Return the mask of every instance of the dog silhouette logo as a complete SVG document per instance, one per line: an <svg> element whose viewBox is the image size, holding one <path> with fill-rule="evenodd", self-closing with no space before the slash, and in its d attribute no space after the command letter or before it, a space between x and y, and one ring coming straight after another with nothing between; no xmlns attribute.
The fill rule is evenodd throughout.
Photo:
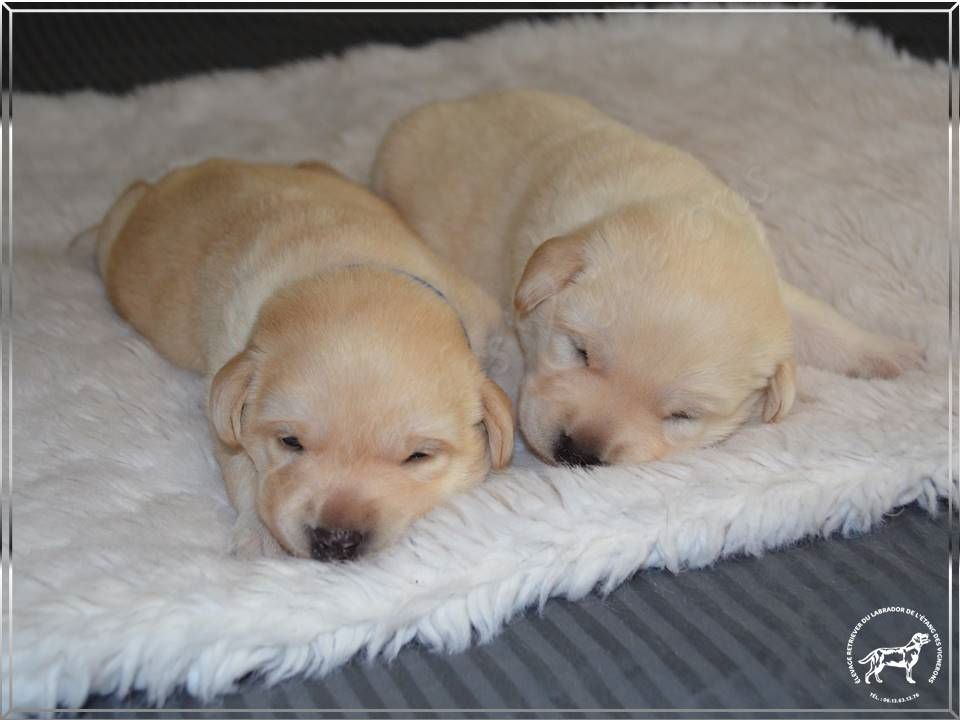
<svg viewBox="0 0 960 720"><path fill-rule="evenodd" d="M919 632L914 634L908 643L899 647L877 648L858 661L860 665L869 663L870 667L863 680L870 685L872 676L879 685L883 683L879 673L886 667L904 668L906 681L911 684L916 684L912 676L912 671L919 658L922 646L930 642L929 634Z"/></svg>
<svg viewBox="0 0 960 720"><path fill-rule="evenodd" d="M893 605L875 609L863 616L853 628L846 645L846 663L848 672L854 684L862 687L872 700L885 704L913 703L919 699L922 693L941 692L932 689L940 672L944 658L944 643L936 628L927 616L908 607ZM904 638L910 638L904 645L888 646L879 643ZM888 672L885 679L880 676L887 667L904 671L902 676L895 669Z"/></svg>

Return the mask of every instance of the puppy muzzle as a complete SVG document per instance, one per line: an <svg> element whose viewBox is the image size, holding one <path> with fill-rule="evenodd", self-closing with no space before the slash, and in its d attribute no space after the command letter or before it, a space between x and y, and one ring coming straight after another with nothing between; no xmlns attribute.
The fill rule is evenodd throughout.
<svg viewBox="0 0 960 720"><path fill-rule="evenodd" d="M310 542L310 552L313 559L325 562L343 562L355 559L361 553L366 537L361 531L338 528L327 528L319 527L308 530Z"/></svg>
<svg viewBox="0 0 960 720"><path fill-rule="evenodd" d="M596 466L605 464L595 449L579 443L564 432L559 437L555 443L552 452L555 461L562 464L577 466Z"/></svg>

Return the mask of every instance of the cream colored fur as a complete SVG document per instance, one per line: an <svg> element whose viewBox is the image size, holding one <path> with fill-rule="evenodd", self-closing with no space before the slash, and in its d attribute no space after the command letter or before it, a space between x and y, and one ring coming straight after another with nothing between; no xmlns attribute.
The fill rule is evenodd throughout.
<svg viewBox="0 0 960 720"><path fill-rule="evenodd" d="M227 491L238 513L233 549L244 558L289 552L304 557L319 556L310 539L316 529L362 534L364 550L378 549L396 538L408 524L454 492L480 482L490 466L503 467L509 460L514 440L510 399L484 375L481 365L489 339L498 332L500 311L473 283L441 264L380 200L323 165L311 163L296 168L213 160L171 172L153 186L138 182L125 192L106 215L98 236L98 261L110 298L119 312L173 362L206 374L210 385L208 412Z"/></svg>
<svg viewBox="0 0 960 720"><path fill-rule="evenodd" d="M891 377L920 363L921 350L908 342L867 332L840 317L832 308L781 282L763 230L747 202L689 154L643 135L574 97L535 91L505 91L426 105L393 124L382 144L374 171L374 185L434 248L516 310L515 322L526 361L519 413L523 436L544 460L581 464L642 462L723 439L757 410L764 421L780 420L793 405L795 360L859 377Z"/></svg>

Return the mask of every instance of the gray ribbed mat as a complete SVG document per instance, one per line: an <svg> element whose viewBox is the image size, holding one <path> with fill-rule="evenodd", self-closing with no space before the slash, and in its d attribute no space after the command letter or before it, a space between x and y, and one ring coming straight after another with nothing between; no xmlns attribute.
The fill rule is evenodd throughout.
<svg viewBox="0 0 960 720"><path fill-rule="evenodd" d="M522 16L493 12L458 14L430 13L299 13L213 14L153 13L65 14L20 14L15 21L13 70L16 91L59 92L86 89L123 94L142 84L172 80L193 73L233 69L257 69L301 59L339 53L351 47L371 43L390 43L415 46L440 38L456 38L512 20L547 20L551 16L527 13ZM29 3L14 3L15 7L26 7Z"/></svg>
<svg viewBox="0 0 960 720"><path fill-rule="evenodd" d="M286 62L340 52L366 43L390 43L415 46L440 38L457 38L510 21L544 22L555 16L528 5L524 14L497 12L497 4L487 6L483 12L457 13L327 13L187 14L181 13L141 14L114 12L107 14L84 14L68 12L97 3L81 3L67 7L63 14L27 14L28 10L43 3L9 2L17 12L13 46L14 87L18 91L56 93L84 89L123 94L142 84L169 80L193 73L225 69L262 68ZM942 11L930 14L857 13L843 15L844 20L857 25L875 27L887 34L897 46L925 59L946 58L947 28ZM600 3L593 8L656 5L665 3Z"/></svg>
<svg viewBox="0 0 960 720"><path fill-rule="evenodd" d="M945 512L936 520L910 506L870 535L848 539L814 540L763 557L724 561L712 568L673 575L659 571L642 572L605 598L591 597L576 603L551 599L542 615L533 612L512 622L493 642L454 656L438 655L417 647L407 647L392 664L354 662L321 680L293 680L267 690L251 678L240 692L224 698L216 707L234 710L287 709L288 713L253 712L256 717L296 717L289 710L301 708L427 710L461 709L584 710L583 716L595 717L601 709L688 708L861 708L874 711L880 706L849 680L844 659L846 639L860 617L879 606L902 605L924 613L945 636L948 625L948 522ZM943 674L933 687L926 687L913 709L947 707L946 656ZM88 708L139 707L136 697L122 702L92 697ZM202 708L188 696L171 697L167 708ZM348 717L389 717L391 713L349 713ZM885 676L889 688L897 681L894 669ZM159 712L136 717L171 717ZM103 717L94 710L81 717ZM913 713L911 717L943 716ZM224 716L214 711L199 716ZM424 712L399 715L423 717Z"/></svg>

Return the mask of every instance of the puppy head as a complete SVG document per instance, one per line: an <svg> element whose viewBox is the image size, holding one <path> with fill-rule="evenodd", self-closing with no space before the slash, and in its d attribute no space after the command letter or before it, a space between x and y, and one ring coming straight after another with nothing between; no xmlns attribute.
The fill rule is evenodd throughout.
<svg viewBox="0 0 960 720"><path fill-rule="evenodd" d="M408 524L451 495L481 481L490 467L501 468L511 460L514 431L511 403L503 391L483 374L454 311L427 288L396 273L355 268L322 279L302 282L273 297L263 308L248 348L220 369L211 386L210 417L221 441L248 454L257 470L257 514L290 554L326 560L343 560L378 549L397 537Z"/></svg>
<svg viewBox="0 0 960 720"><path fill-rule="evenodd" d="M569 235L546 240L531 256L515 295L517 326L527 364L519 404L520 427L529 444L546 461L580 465L634 463L660 458L680 449L712 443L725 437L760 407L764 421L777 421L789 410L794 398L792 343L789 319L780 297L777 273L756 221L744 211L716 208L702 209L692 218L689 208L662 206L625 208Z"/></svg>

